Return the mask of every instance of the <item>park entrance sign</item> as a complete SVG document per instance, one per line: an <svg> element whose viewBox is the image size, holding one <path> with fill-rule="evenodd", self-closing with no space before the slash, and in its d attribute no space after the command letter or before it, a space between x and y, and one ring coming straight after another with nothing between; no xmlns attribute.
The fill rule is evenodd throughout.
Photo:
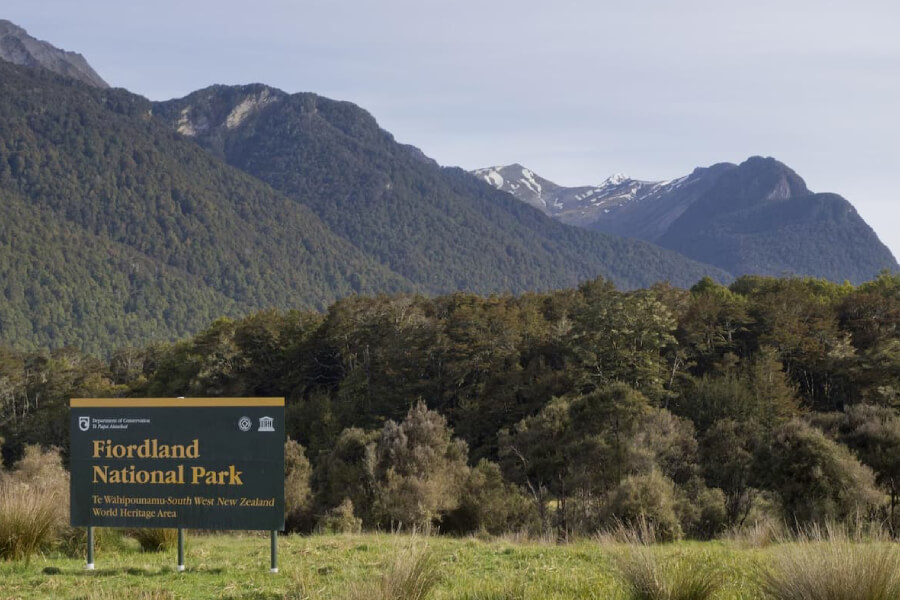
<svg viewBox="0 0 900 600"><path fill-rule="evenodd" d="M151 399L71 399L70 414L71 522L72 526L269 530L284 530L284 398L155 398Z"/></svg>
<svg viewBox="0 0 900 600"><path fill-rule="evenodd" d="M71 399L70 404L70 510L72 527L88 527L87 569L93 569L93 527L177 528L178 532L178 571L184 571L184 528L271 531L271 572L278 573L276 531L284 530L284 457L285 427L283 398L186 398L106 399Z"/></svg>

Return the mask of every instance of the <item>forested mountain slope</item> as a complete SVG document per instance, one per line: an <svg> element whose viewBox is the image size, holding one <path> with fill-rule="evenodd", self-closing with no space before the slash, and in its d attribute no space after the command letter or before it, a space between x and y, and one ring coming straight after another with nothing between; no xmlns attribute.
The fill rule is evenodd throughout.
<svg viewBox="0 0 900 600"><path fill-rule="evenodd" d="M441 168L415 148L397 143L368 113L351 103L334 101L309 93L291 95L262 85L212 86L181 99L153 105L154 114L230 163L259 178L314 211L338 234L430 293L464 290L483 293L561 288L601 274L623 287L631 288L663 280L689 286L705 274L728 280L728 274L641 242L566 227L483 183L460 169Z"/></svg>
<svg viewBox="0 0 900 600"><path fill-rule="evenodd" d="M369 258L330 231L310 210L288 199L260 181L230 167L151 118L149 102L123 90L100 90L45 72L0 62L0 218L4 235L0 264L4 274L0 301L0 342L22 347L71 344L104 353L118 345L166 339L196 330L211 317L266 307L324 307L339 297L358 292L387 292L416 289L412 284Z"/></svg>

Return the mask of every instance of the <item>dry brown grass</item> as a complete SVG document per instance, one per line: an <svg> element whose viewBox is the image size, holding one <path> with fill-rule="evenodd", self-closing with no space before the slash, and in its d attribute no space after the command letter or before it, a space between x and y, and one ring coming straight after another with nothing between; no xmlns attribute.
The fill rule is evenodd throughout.
<svg viewBox="0 0 900 600"><path fill-rule="evenodd" d="M22 484L7 481L0 484L0 558L7 560L26 560L34 554L52 543L55 539L60 524L59 515L59 498L55 494Z"/></svg>
<svg viewBox="0 0 900 600"><path fill-rule="evenodd" d="M642 516L633 523L625 523L621 521L617 521L614 526L601 530L593 538L602 545L609 544L626 544L638 546L657 544L663 541L654 524L646 518Z"/></svg>
<svg viewBox="0 0 900 600"><path fill-rule="evenodd" d="M762 548L786 541L790 536L787 528L781 522L765 520L741 527L735 527L725 532L721 537L739 547L746 548Z"/></svg>
<svg viewBox="0 0 900 600"><path fill-rule="evenodd" d="M617 562L618 570L625 583L627 597L631 600L707 600L714 597L725 584L721 573L695 560L688 560L684 555L672 555L662 558L647 545L634 545Z"/></svg>
<svg viewBox="0 0 900 600"><path fill-rule="evenodd" d="M852 527L819 527L813 526L797 534L794 541L777 550L771 563L762 567L759 576L760 588L765 597L780 600L895 600L900 598L900 549L885 541L876 541L883 534L879 529L869 530Z"/></svg>
<svg viewBox="0 0 900 600"><path fill-rule="evenodd" d="M160 552L170 550L176 547L177 543L177 529L140 528L134 529L128 531L129 536L137 540L142 551L147 552Z"/></svg>
<svg viewBox="0 0 900 600"><path fill-rule="evenodd" d="M55 542L60 530L68 521L69 497L69 477L63 466L58 452L54 449L46 451L37 446L26 446L23 458L10 471L0 474L0 558L7 560L26 560L35 553Z"/></svg>
<svg viewBox="0 0 900 600"><path fill-rule="evenodd" d="M410 546L401 549L387 566L379 581L370 584L357 586L351 589L348 598L352 600L427 600L441 579L436 559L426 546L421 546L413 542Z"/></svg>

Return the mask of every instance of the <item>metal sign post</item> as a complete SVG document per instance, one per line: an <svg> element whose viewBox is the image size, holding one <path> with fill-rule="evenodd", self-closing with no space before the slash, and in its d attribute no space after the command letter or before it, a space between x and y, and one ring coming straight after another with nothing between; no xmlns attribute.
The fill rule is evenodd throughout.
<svg viewBox="0 0 900 600"><path fill-rule="evenodd" d="M94 528L90 526L87 529L87 562L85 566L86 570L95 570L94 557Z"/></svg>
<svg viewBox="0 0 900 600"><path fill-rule="evenodd" d="M273 530L269 533L271 533L270 545L271 545L271 552L270 573L278 573L277 558L277 532Z"/></svg>
<svg viewBox="0 0 900 600"><path fill-rule="evenodd" d="M182 572L185 570L184 547L184 528L178 528L177 533L177 561L176 572Z"/></svg>

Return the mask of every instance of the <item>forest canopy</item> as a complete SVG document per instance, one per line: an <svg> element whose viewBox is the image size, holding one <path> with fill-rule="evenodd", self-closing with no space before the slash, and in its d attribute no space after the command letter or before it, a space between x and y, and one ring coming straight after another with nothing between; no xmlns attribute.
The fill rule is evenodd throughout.
<svg viewBox="0 0 900 600"><path fill-rule="evenodd" d="M727 529L769 520L792 525L870 519L894 529L900 465L900 276L887 274L856 287L812 279L743 277L726 287L706 278L687 291L663 284L626 293L601 278L564 291L483 297L459 293L430 298L409 294L349 297L334 303L325 312L263 311L239 319L219 318L197 335L178 342L117 349L104 361L70 349L35 352L0 350L0 429L5 463L12 464L30 443L68 447L67 408L70 397L284 396L287 402L290 496L295 499L287 522L300 530L432 524L447 532L527 530L562 535L589 534L616 524L650 520L662 538L709 538Z"/></svg>

